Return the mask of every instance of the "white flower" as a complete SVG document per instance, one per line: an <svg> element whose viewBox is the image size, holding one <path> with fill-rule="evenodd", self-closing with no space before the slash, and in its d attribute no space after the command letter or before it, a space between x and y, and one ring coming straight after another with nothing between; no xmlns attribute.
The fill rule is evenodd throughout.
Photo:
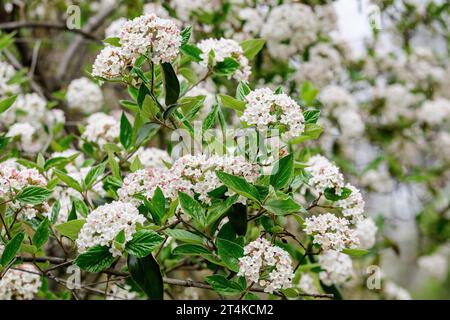
<svg viewBox="0 0 450 320"><path fill-rule="evenodd" d="M101 89L87 78L83 77L78 79L72 80L68 87L66 98L68 103L68 107L72 109L76 109L81 111L86 114L90 114L95 112L99 110L102 106L103 102L103 95Z"/></svg>
<svg viewBox="0 0 450 320"><path fill-rule="evenodd" d="M214 52L214 56L212 64L212 67L223 61L227 58L234 58L238 62L240 66L233 74L233 78L239 81L244 80L248 80L251 73L251 70L248 59L244 56L242 47L239 44L239 43L231 39L223 39L225 38L215 39L210 38L201 41L198 46L202 52L200 56L202 60L200 63L200 65L206 68L208 67L209 57L210 52L213 51Z"/></svg>
<svg viewBox="0 0 450 320"><path fill-rule="evenodd" d="M118 234L123 230L125 235L125 242L123 246L132 239L132 235L136 232L137 225L145 223L145 218L132 204L119 201L113 201L112 203L101 206L97 208L89 214L84 225L80 231L76 242L79 252L82 253L92 247L98 245L110 247L110 252L115 256L119 256L123 253L115 246L114 241Z"/></svg>
<svg viewBox="0 0 450 320"><path fill-rule="evenodd" d="M42 284L40 276L36 267L31 264L23 264L18 266L13 269L9 269L0 280L0 300L32 300L39 290Z"/></svg>
<svg viewBox="0 0 450 320"><path fill-rule="evenodd" d="M92 70L92 75L95 76L107 79L112 79L120 77L124 71L127 66L129 65L130 61L124 57L123 53L121 48L110 46L106 46L97 56L93 65Z"/></svg>
<svg viewBox="0 0 450 320"><path fill-rule="evenodd" d="M113 21L105 30L105 38L114 38L119 37L121 29L127 21L127 19L122 17Z"/></svg>
<svg viewBox="0 0 450 320"><path fill-rule="evenodd" d="M41 150L44 144L45 140L45 135L38 135L38 130L29 123L16 123L10 127L6 135L8 137L18 137L19 141L20 148L24 151L30 153L36 153Z"/></svg>
<svg viewBox="0 0 450 320"><path fill-rule="evenodd" d="M35 127L39 127L41 126L40 122L45 121L47 111L46 107L47 101L34 92L29 94L20 94L17 98L13 105L0 117L0 122L6 125L11 125L17 122L27 122Z"/></svg>
<svg viewBox="0 0 450 320"><path fill-rule="evenodd" d="M270 88L261 88L250 92L245 98L247 103L243 114L240 119L250 125L255 125L257 129L263 131L275 127L282 126L285 132L283 132L282 137L287 140L300 136L304 130L304 118L300 106L290 97L283 93L276 94Z"/></svg>
<svg viewBox="0 0 450 320"><path fill-rule="evenodd" d="M4 99L8 94L16 94L20 92L20 86L18 83L10 84L8 83L15 74L16 72L13 66L12 67L9 63L0 60L0 99Z"/></svg>
<svg viewBox="0 0 450 320"><path fill-rule="evenodd" d="M398 300L411 300L411 296L409 292L405 289L390 281L384 284L383 292L387 299Z"/></svg>
<svg viewBox="0 0 450 320"><path fill-rule="evenodd" d="M277 290L284 289L292 287L292 279L294 275L293 271L291 258L287 252L279 247L273 246L270 242L263 238L259 238L244 247L244 256L239 259L239 269L238 276L244 276L250 281L258 283L263 287L265 292L272 293ZM271 270L266 276L263 276L263 272Z"/></svg>
<svg viewBox="0 0 450 320"><path fill-rule="evenodd" d="M120 124L118 120L112 116L100 112L92 115L87 119L87 124L85 130L82 135L82 138L86 139L87 141L97 143L101 148L107 143L111 143L117 140L119 136L120 132Z"/></svg>
<svg viewBox="0 0 450 320"><path fill-rule="evenodd" d="M137 298L137 294L136 293L131 291L131 287L129 285L123 284L118 284L114 283L108 287L108 292L106 298L106 300L133 300Z"/></svg>
<svg viewBox="0 0 450 320"><path fill-rule="evenodd" d="M314 280L312 276L306 273L302 274L302 275L298 284L297 287L305 293L308 294L317 294L319 293L314 283Z"/></svg>
<svg viewBox="0 0 450 320"><path fill-rule="evenodd" d="M141 148L129 159L131 163L137 156L142 164L145 168L164 168L166 167L165 163L172 163L172 160L167 151L156 148Z"/></svg>
<svg viewBox="0 0 450 320"><path fill-rule="evenodd" d="M346 248L354 248L360 243L353 229L350 229L348 220L344 218L340 218L330 213L325 213L319 215L310 217L305 219L305 225L304 232L309 235L312 235L314 238L313 242L320 245L325 250L332 250L341 251Z"/></svg>
<svg viewBox="0 0 450 320"><path fill-rule="evenodd" d="M222 156L214 155L210 156L204 155L185 155L175 161L171 170L177 176L192 184L192 191L199 195L199 200L207 204L212 203L208 193L219 187L223 184L216 175L216 171L221 171L244 178L250 183L255 182L259 175L259 166L246 161L242 156ZM241 198L238 200L245 203L245 199ZM228 195L234 194L234 192L229 191Z"/></svg>
<svg viewBox="0 0 450 320"><path fill-rule="evenodd" d="M339 285L344 283L349 280L352 275L353 271L352 260L348 255L332 250L328 250L318 255L318 262L322 270L319 274L320 279L325 285L330 286L334 284Z"/></svg>
<svg viewBox="0 0 450 320"><path fill-rule="evenodd" d="M171 20L158 18L155 14L147 14L126 22L123 27L119 36L122 47L122 53L129 58L136 58L143 54L149 54L153 62L157 64L164 62L170 62L175 59L178 54L181 43L181 38L180 31L176 24Z"/></svg>
<svg viewBox="0 0 450 320"><path fill-rule="evenodd" d="M316 155L311 157L307 163L308 167L304 169L312 175L309 182L319 193L323 193L327 188L334 188L336 194L340 195L344 186L344 177L340 172L338 167L333 164L327 159L320 155Z"/></svg>
<svg viewBox="0 0 450 320"><path fill-rule="evenodd" d="M156 14L158 17L163 18L169 19L170 17L169 12L163 7L161 3L145 3L144 6L143 10L144 14Z"/></svg>
<svg viewBox="0 0 450 320"><path fill-rule="evenodd" d="M365 219L357 222L355 232L356 236L359 240L359 245L358 247L362 249L369 249L373 247L376 241L376 238L377 228L374 222L371 218L367 218Z"/></svg>
<svg viewBox="0 0 450 320"><path fill-rule="evenodd" d="M304 52L305 48L316 40L318 28L318 22L316 17L310 7L303 4L296 3L294 4L283 4L274 8L270 13L261 31L261 37L267 40L267 47L269 52L273 57L286 60L296 54Z"/></svg>
<svg viewBox="0 0 450 320"><path fill-rule="evenodd" d="M420 257L417 262L420 268L421 268L427 272L432 276L442 281L446 279L448 272L448 259L445 255L438 253L434 254Z"/></svg>
<svg viewBox="0 0 450 320"><path fill-rule="evenodd" d="M346 184L346 188L351 190L351 195L344 199L339 200L335 203L337 207L342 208L342 212L345 217L352 218L353 223L354 222L362 218L364 211L365 202L360 192L357 188L350 184Z"/></svg>
<svg viewBox="0 0 450 320"><path fill-rule="evenodd" d="M430 125L437 125L441 124L446 121L447 121L450 116L450 100L442 98L436 98L436 99L425 102L417 112L417 118L422 122L426 123Z"/></svg>
<svg viewBox="0 0 450 320"><path fill-rule="evenodd" d="M171 3L176 12L178 18L184 21L189 21L191 15L195 12L204 12L211 13L220 10L222 7L222 0L192 0L188 1L182 0L172 0Z"/></svg>

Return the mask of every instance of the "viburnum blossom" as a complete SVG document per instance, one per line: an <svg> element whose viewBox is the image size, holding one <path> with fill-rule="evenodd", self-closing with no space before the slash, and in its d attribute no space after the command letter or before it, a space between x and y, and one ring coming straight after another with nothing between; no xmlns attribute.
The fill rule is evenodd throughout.
<svg viewBox="0 0 450 320"><path fill-rule="evenodd" d="M302 274L302 275L298 284L297 287L305 293L310 294L318 294L318 291L314 283L314 279L313 278L310 274L306 273Z"/></svg>
<svg viewBox="0 0 450 320"><path fill-rule="evenodd" d="M199 200L207 204L212 203L208 193L219 187L223 184L216 175L216 171L222 171L233 175L242 177L252 184L259 177L259 166L246 161L242 156L194 155L185 155L175 161L171 170L175 175L192 184L192 191L199 196ZM228 195L234 194L234 192L229 191ZM240 201L246 201L242 197Z"/></svg>
<svg viewBox="0 0 450 320"><path fill-rule="evenodd" d="M190 193L192 186L190 182L175 174L171 170L164 168L150 168L146 169L138 170L137 171L126 176L121 187L117 192L121 200L136 204L140 203L136 196L141 194L147 198L152 198L155 190L159 187L166 198L173 199L177 198L179 191L187 193Z"/></svg>
<svg viewBox="0 0 450 320"><path fill-rule="evenodd" d="M16 195L25 188L31 186L36 186L45 188L47 184L45 177L40 174L36 169L30 169L26 168L22 169L17 169L16 167L6 164L0 163L0 199L7 200L13 200ZM22 204L18 201L15 200L9 203L14 210L20 210L18 218L23 218L31 219L35 217L38 212L47 212L49 208L47 202L37 205Z"/></svg>
<svg viewBox="0 0 450 320"><path fill-rule="evenodd" d="M17 98L13 105L0 117L0 122L6 125L11 125L18 122L26 122L35 127L41 126L40 122L45 122L47 110L46 109L47 101L34 92L29 94L20 94Z"/></svg>
<svg viewBox="0 0 450 320"><path fill-rule="evenodd" d="M87 78L83 77L78 79L72 80L68 87L66 97L69 108L78 110L86 114L90 114L97 111L102 107L103 101L103 95L101 89Z"/></svg>
<svg viewBox="0 0 450 320"><path fill-rule="evenodd" d="M114 283L108 286L108 293L106 297L106 300L133 300L137 298L137 294L135 292L129 291L131 290L131 286L124 284L120 284Z"/></svg>
<svg viewBox="0 0 450 320"><path fill-rule="evenodd" d="M25 152L30 153L37 153L43 146L45 142L45 135L41 135L38 129L27 122L19 122L12 125L9 129L6 135L7 137L11 137L16 139L20 148Z"/></svg>
<svg viewBox="0 0 450 320"><path fill-rule="evenodd" d="M309 183L314 187L317 192L322 193L328 188L334 188L336 194L340 195L344 186L344 178L338 167L333 164L327 159L320 155L315 155L308 160L305 170L312 175L311 176Z"/></svg>
<svg viewBox="0 0 450 320"><path fill-rule="evenodd" d="M346 184L345 187L351 191L351 193L347 198L340 200L336 201L336 206L342 208L342 213L346 218L351 218L354 222L362 218L364 211L365 202L363 198L359 189L350 184Z"/></svg>
<svg viewBox="0 0 450 320"><path fill-rule="evenodd" d="M369 249L373 247L376 241L376 238L377 228L374 222L371 218L366 218L362 220L361 220L356 223L355 232L355 234L359 241L359 243L358 247L362 249Z"/></svg>
<svg viewBox="0 0 450 320"><path fill-rule="evenodd" d="M130 158L130 162L133 162L136 157L138 157L142 165L146 168L164 168L166 167L165 163L172 164L172 160L167 151L161 149L155 148L141 148Z"/></svg>
<svg viewBox="0 0 450 320"><path fill-rule="evenodd" d="M127 19L122 17L111 22L109 26L105 29L105 37L108 38L112 38L119 37L121 31L124 25L127 21Z"/></svg>
<svg viewBox="0 0 450 320"><path fill-rule="evenodd" d="M383 286L383 292L387 299L396 300L411 300L411 296L409 292L395 283L391 281L387 281Z"/></svg>
<svg viewBox="0 0 450 320"><path fill-rule="evenodd" d="M432 276L437 279L443 281L446 279L448 272L448 257L444 254L437 252L430 255L420 257L417 261L419 267L427 272Z"/></svg>
<svg viewBox="0 0 450 320"><path fill-rule="evenodd" d="M346 248L351 248L355 247L360 243L353 229L350 229L348 220L344 218L340 218L330 213L325 213L319 215L306 218L304 232L309 235L312 235L314 238L313 242L318 244L325 250L333 249L331 250L341 251Z"/></svg>
<svg viewBox="0 0 450 320"><path fill-rule="evenodd" d="M210 51L214 52L213 58L212 67L223 61L227 58L232 58L236 60L239 64L239 68L233 73L233 77L237 80L248 80L251 73L251 68L248 60L244 55L243 50L239 43L231 39L223 39L225 38L215 39L209 38L202 41L198 43L198 46L202 52L200 56L202 60L200 63L200 65L206 68L208 67Z"/></svg>
<svg viewBox="0 0 450 320"><path fill-rule="evenodd" d="M246 107L240 119L250 125L255 125L257 129L263 131L272 128L278 128L282 129L282 138L288 140L300 136L303 132L305 127L304 123L305 121L300 106L290 97L283 93L276 93L268 88L261 88L251 92L245 97L246 103Z"/></svg>
<svg viewBox="0 0 450 320"><path fill-rule="evenodd" d="M353 267L351 258L347 255L333 250L328 250L318 255L318 262L322 270L319 274L320 279L324 284L329 286L333 285L339 285L344 283L350 279L353 273Z"/></svg>
<svg viewBox="0 0 450 320"><path fill-rule="evenodd" d="M265 292L272 293L277 290L284 289L292 287L292 279L294 275L293 271L291 258L287 252L279 247L273 245L267 240L263 238L259 238L244 247L244 256L239 259L239 276L244 276L249 280L258 284L263 287Z"/></svg>
<svg viewBox="0 0 450 320"><path fill-rule="evenodd" d="M437 125L441 124L449 119L450 115L450 100L442 98L438 98L434 100L427 101L418 109L417 114L417 118L421 121L430 125Z"/></svg>
<svg viewBox="0 0 450 320"><path fill-rule="evenodd" d="M86 128L81 137L90 142L97 143L101 148L107 143L114 142L119 137L120 131L120 125L119 121L115 118L104 113L99 112L92 115L88 117L87 122Z"/></svg>
<svg viewBox="0 0 450 320"><path fill-rule="evenodd" d="M18 83L12 83L14 84L9 83L9 82L16 72L13 66L8 63L4 61L0 60L0 99L4 99L6 95L11 94L15 94L20 92L20 87Z"/></svg>
<svg viewBox="0 0 450 320"><path fill-rule="evenodd" d="M6 272L0 280L0 300L32 300L38 292L42 284L38 269L33 264L22 264L16 267L11 268Z"/></svg>
<svg viewBox="0 0 450 320"><path fill-rule="evenodd" d="M175 59L178 54L181 43L181 37L180 30L174 22L168 19L159 18L154 14L147 14L126 22L123 26L119 36L122 47L122 54L129 58L135 58L143 54L148 54L156 65L163 62L170 62Z"/></svg>
<svg viewBox="0 0 450 320"><path fill-rule="evenodd" d="M113 79L118 78L122 75L126 68L131 62L127 59L124 56L121 48L110 46L106 46L97 56L93 65L92 70L92 75L95 76L107 79Z"/></svg>
<svg viewBox="0 0 450 320"><path fill-rule="evenodd" d="M109 247L109 251L115 256L121 256L121 250L116 247L114 241L120 232L124 230L125 240L123 246L132 239L132 235L136 232L136 228L138 224L143 224L146 220L132 204L126 202L114 201L110 203L97 208L89 214L84 225L80 231L76 242L79 252L82 253L92 247L99 245Z"/></svg>

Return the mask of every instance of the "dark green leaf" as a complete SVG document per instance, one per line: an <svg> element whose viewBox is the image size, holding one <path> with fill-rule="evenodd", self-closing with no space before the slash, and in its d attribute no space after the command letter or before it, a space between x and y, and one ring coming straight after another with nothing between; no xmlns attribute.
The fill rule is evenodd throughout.
<svg viewBox="0 0 450 320"><path fill-rule="evenodd" d="M200 245L192 244L183 244L178 246L172 251L172 254L177 255L205 255L203 254L209 255L213 253L208 249Z"/></svg>
<svg viewBox="0 0 450 320"><path fill-rule="evenodd" d="M104 172L105 170L106 164L105 162L91 168L87 174L84 180L86 188L87 189L89 189Z"/></svg>
<svg viewBox="0 0 450 320"><path fill-rule="evenodd" d="M39 248L43 246L47 241L49 237L50 232L49 227L49 222L47 218L45 218L40 224L37 229L32 239L32 242L35 247Z"/></svg>
<svg viewBox="0 0 450 320"><path fill-rule="evenodd" d="M230 222L234 229L237 235L245 236L245 235L247 231L247 206L242 204L243 203L234 203L228 211L227 214L228 217Z"/></svg>
<svg viewBox="0 0 450 320"><path fill-rule="evenodd" d="M109 268L115 259L112 255L107 246L96 245L96 246L90 248L85 252L78 255L78 256L73 263L81 269L94 273L97 273Z"/></svg>
<svg viewBox="0 0 450 320"><path fill-rule="evenodd" d="M125 249L128 253L140 258L148 255L157 247L163 242L164 238L153 231L149 230L139 230L134 234L132 239L126 244Z"/></svg>
<svg viewBox="0 0 450 320"><path fill-rule="evenodd" d="M226 58L222 61L216 64L214 68L214 73L219 76L228 76L232 74L238 69L240 65L238 61L237 61L233 58L227 57L229 58Z"/></svg>
<svg viewBox="0 0 450 320"><path fill-rule="evenodd" d="M138 258L132 255L128 255L128 268L133 279L136 283L145 293L151 300L162 300L163 298L164 288L163 281L159 265L158 264L151 254L143 258Z"/></svg>
<svg viewBox="0 0 450 320"><path fill-rule="evenodd" d="M185 230L179 229L169 229L165 231L167 235L177 240L184 242L196 244L203 244L204 240L203 238L191 232Z"/></svg>
<svg viewBox="0 0 450 320"><path fill-rule="evenodd" d="M277 190L284 188L290 181L293 174L294 168L293 155L289 154L278 161L273 167L270 177L270 184Z"/></svg>
<svg viewBox="0 0 450 320"><path fill-rule="evenodd" d="M170 62L161 64L163 72L163 78L165 94L165 101L166 107L176 103L179 97L180 91L180 85L178 79L174 70Z"/></svg>
<svg viewBox="0 0 450 320"><path fill-rule="evenodd" d="M190 38L192 30L192 26L188 25L190 26L186 26L181 32L182 41L181 42L181 46L187 44Z"/></svg>
<svg viewBox="0 0 450 320"><path fill-rule="evenodd" d="M223 184L233 191L248 198L257 202L260 201L259 197L260 197L259 193L255 186L254 186L249 183L243 178L236 176L223 172L217 171L216 174Z"/></svg>
<svg viewBox="0 0 450 320"><path fill-rule="evenodd" d="M178 192L178 197L182 208L184 213L190 216L194 219L194 221L198 223L202 226L205 226L206 220L205 213L203 208L198 201L194 199L188 195L182 192Z"/></svg>
<svg viewBox="0 0 450 320"><path fill-rule="evenodd" d="M283 200L279 199L275 199L267 201L263 207L269 211L277 215L283 215L290 214L296 212L298 212L302 207L298 204L290 197L288 198Z"/></svg>
<svg viewBox="0 0 450 320"><path fill-rule="evenodd" d="M125 115L125 113L122 113L120 124L120 141L123 146L127 151L133 143L133 129L128 119Z"/></svg>
<svg viewBox="0 0 450 320"><path fill-rule="evenodd" d="M20 201L22 203L33 205L41 204L43 202L52 194L52 191L41 187L34 186L30 186L25 188L16 196L16 200Z"/></svg>
<svg viewBox="0 0 450 320"><path fill-rule="evenodd" d="M235 272L239 272L239 260L243 255L243 248L239 245L234 242L224 239L218 238L217 241L218 254L226 266L231 270Z"/></svg>
<svg viewBox="0 0 450 320"><path fill-rule="evenodd" d="M337 191L333 188L326 188L324 192L325 198L331 201L335 201L342 200L348 198L351 194L352 193L351 189L344 187L341 191L341 195L337 195L336 192Z"/></svg>
<svg viewBox="0 0 450 320"><path fill-rule="evenodd" d="M10 261L14 258L17 252L21 246L23 240L25 236L26 235L23 232L16 234L6 245L2 254L1 265L3 266L7 266Z"/></svg>
<svg viewBox="0 0 450 320"><path fill-rule="evenodd" d="M214 275L206 277L206 282L210 284L217 293L224 295L236 295L240 294L243 290L239 284L230 280L229 280L225 277L221 275Z"/></svg>

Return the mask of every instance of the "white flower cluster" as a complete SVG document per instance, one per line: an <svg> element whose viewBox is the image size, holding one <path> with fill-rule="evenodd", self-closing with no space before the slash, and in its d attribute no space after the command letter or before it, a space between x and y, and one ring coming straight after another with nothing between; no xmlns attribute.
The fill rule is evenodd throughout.
<svg viewBox="0 0 450 320"><path fill-rule="evenodd" d="M318 193L322 193L328 188L334 188L336 194L340 195L344 186L344 178L338 167L333 164L327 159L320 155L315 155L310 158L307 163L308 167L304 169L312 176L309 181Z"/></svg>
<svg viewBox="0 0 450 320"><path fill-rule="evenodd" d="M145 168L164 168L166 167L165 163L172 164L172 160L167 151L161 149L155 148L141 148L129 159L131 163L137 156L142 164Z"/></svg>
<svg viewBox="0 0 450 320"><path fill-rule="evenodd" d="M86 126L85 130L82 134L82 138L93 143L97 143L101 147L108 143L112 143L118 139L120 132L120 122L115 118L104 113L99 112L92 115L88 117Z"/></svg>
<svg viewBox="0 0 450 320"><path fill-rule="evenodd" d="M342 213L346 218L351 218L354 223L359 220L363 217L365 202L359 189L348 183L344 186L351 191L351 195L346 198L341 200L336 201L336 205L342 209Z"/></svg>
<svg viewBox="0 0 450 320"><path fill-rule="evenodd" d="M99 207L90 213L87 218L85 223L80 231L76 242L79 252L82 253L88 249L97 245L107 246L114 257L122 255L120 248L117 247L114 241L118 234L123 230L125 235L125 243L122 244L123 246L132 239L132 235L136 232L137 225L145 223L145 218L132 204L119 201L113 201L113 202Z"/></svg>
<svg viewBox="0 0 450 320"><path fill-rule="evenodd" d="M307 273L303 273L301 277L299 282L297 286L303 292L307 294L317 294L319 293L314 283L314 280L312 276Z"/></svg>
<svg viewBox="0 0 450 320"><path fill-rule="evenodd" d="M78 79L72 80L68 87L66 97L69 108L78 110L86 114L90 114L95 112L101 109L103 102L103 96L101 88L87 78L83 77Z"/></svg>
<svg viewBox="0 0 450 320"><path fill-rule="evenodd" d="M417 260L418 266L424 270L432 276L437 279L443 281L447 278L448 271L448 256L438 252L433 254L426 256L421 257Z"/></svg>
<svg viewBox="0 0 450 320"><path fill-rule="evenodd" d="M355 234L359 241L359 243L358 247L362 249L369 249L373 247L375 243L376 239L377 227L373 220L370 218L366 218L362 220L361 220L356 223Z"/></svg>
<svg viewBox="0 0 450 320"><path fill-rule="evenodd" d="M450 100L443 98L437 98L433 100L427 101L419 108L417 112L417 116L418 120L424 123L431 125L439 125L446 121L450 118Z"/></svg>
<svg viewBox="0 0 450 320"><path fill-rule="evenodd" d="M246 161L242 156L222 156L214 155L210 156L204 155L185 155L175 161L172 170L175 175L191 183L191 191L199 195L199 200L209 205L211 201L208 193L221 186L222 184L218 178L215 171L221 171L244 178L250 183L255 182L259 175L259 166ZM246 201L242 197L239 201ZM235 194L229 191L229 195Z"/></svg>
<svg viewBox="0 0 450 320"><path fill-rule="evenodd" d="M131 291L131 287L129 285L123 284L118 284L114 283L108 287L108 292L106 298L106 300L133 300L137 298L137 294L136 293Z"/></svg>
<svg viewBox="0 0 450 320"><path fill-rule="evenodd" d="M125 68L129 65L129 61L128 61L123 57L121 48L110 46L105 46L97 56L94 62L92 69L92 75L95 76L107 79L112 79L120 77L125 70Z"/></svg>
<svg viewBox="0 0 450 320"><path fill-rule="evenodd" d="M244 80L248 80L251 73L251 68L248 59L244 56L242 47L239 44L239 43L231 39L223 39L225 38L215 39L210 38L201 41L198 45L202 52L200 56L202 60L199 64L205 68L209 67L208 66L209 60L209 55L212 50L214 53L213 63L212 67L223 61L227 58L233 58L239 63L240 67L233 73L233 78L239 81Z"/></svg>
<svg viewBox="0 0 450 320"><path fill-rule="evenodd" d="M270 53L273 57L285 60L298 53L302 53L306 47L315 41L317 37L318 25L318 21L316 16L309 6L298 3L283 4L274 8L270 13L261 31L262 38L267 39L267 47Z"/></svg>
<svg viewBox="0 0 450 320"><path fill-rule="evenodd" d="M279 289L284 289L292 287L292 279L294 275L293 271L291 258L287 252L279 247L273 246L270 242L263 238L259 238L244 247L244 256L239 259L239 276L244 276L251 281L257 283L263 287L265 292L272 293ZM266 277L261 277L265 272L269 272Z"/></svg>
<svg viewBox="0 0 450 320"><path fill-rule="evenodd" d="M29 168L20 169L8 164L0 163L0 199L7 200L11 200L23 189L30 186L46 187L47 183L46 179L35 169L27 169ZM14 200L10 205L10 207L16 210L22 207L19 217L24 217L28 219L31 219L35 217L38 212L47 212L48 208L48 204L45 202L39 205L32 206L28 204L24 205Z"/></svg>
<svg viewBox="0 0 450 320"><path fill-rule="evenodd" d="M329 250L322 253L318 256L318 262L322 270L319 274L320 279L324 284L329 286L335 284L339 285L344 283L349 280L353 273L352 260L348 255L333 250Z"/></svg>
<svg viewBox="0 0 450 320"><path fill-rule="evenodd" d="M155 190L159 187L166 198L173 199L177 198L178 191L190 193L191 186L190 182L175 174L171 170L163 168L149 168L147 169L138 170L126 176L121 187L117 192L119 196L120 200L129 202L136 204L140 202L136 198L137 195L142 195L148 198L152 198Z"/></svg>
<svg viewBox="0 0 450 320"><path fill-rule="evenodd" d="M127 20L127 19L122 17L113 21L105 30L105 38L114 38L119 37L121 31Z"/></svg>
<svg viewBox="0 0 450 320"><path fill-rule="evenodd" d="M147 14L126 22L120 32L120 41L123 54L130 59L135 58L143 54L149 54L153 62L157 64L164 62L171 62L178 54L181 43L181 36L180 31L176 24L170 20L158 18L155 14Z"/></svg>
<svg viewBox="0 0 450 320"><path fill-rule="evenodd" d="M181 0L172 0L171 3L172 6L175 10L178 18L184 21L189 21L192 14L196 12L200 13L202 12L211 13L220 10L222 7L222 0L193 0L189 1Z"/></svg>
<svg viewBox="0 0 450 320"><path fill-rule="evenodd" d="M383 291L384 294L387 299L396 300L411 300L411 296L409 292L405 289L403 288L391 281L389 281L384 284Z"/></svg>
<svg viewBox="0 0 450 320"><path fill-rule="evenodd" d="M325 250L332 250L341 251L345 248L351 248L355 247L359 244L359 240L356 236L355 231L349 227L350 224L348 220L344 218L340 218L330 213L325 213L319 215L306 218L304 231L306 234L315 236L313 242L320 245Z"/></svg>
<svg viewBox="0 0 450 320"><path fill-rule="evenodd" d="M266 130L272 127L278 127L282 126L283 131L282 138L288 140L300 136L303 132L305 127L304 123L305 121L300 106L291 98L287 95L283 93L276 94L270 88L261 88L251 92L245 97L246 103L247 101L246 107L240 119L250 125L256 125L258 130Z"/></svg>
<svg viewBox="0 0 450 320"><path fill-rule="evenodd" d="M23 264L18 266L14 269L9 269L0 280L0 300L32 300L35 296L39 290L42 284L41 277L37 274L38 272L37 268L30 264Z"/></svg>
<svg viewBox="0 0 450 320"><path fill-rule="evenodd" d="M18 83L10 84L9 82L16 72L13 66L12 67L9 63L0 60L0 99L6 98L5 97L9 94L15 94L19 92L20 91L20 87Z"/></svg>

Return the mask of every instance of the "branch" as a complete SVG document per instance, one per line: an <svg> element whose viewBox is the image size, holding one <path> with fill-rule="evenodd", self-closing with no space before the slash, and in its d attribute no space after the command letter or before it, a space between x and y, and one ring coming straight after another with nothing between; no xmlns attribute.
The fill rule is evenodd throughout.
<svg viewBox="0 0 450 320"><path fill-rule="evenodd" d="M35 28L54 29L67 31L75 33L80 35L84 38L95 41L99 42L103 39L101 39L87 31L82 29L75 29L77 28L72 29L68 28L66 24L57 22L52 22L30 21L13 21L11 22L0 23L0 30L14 30L24 28Z"/></svg>

